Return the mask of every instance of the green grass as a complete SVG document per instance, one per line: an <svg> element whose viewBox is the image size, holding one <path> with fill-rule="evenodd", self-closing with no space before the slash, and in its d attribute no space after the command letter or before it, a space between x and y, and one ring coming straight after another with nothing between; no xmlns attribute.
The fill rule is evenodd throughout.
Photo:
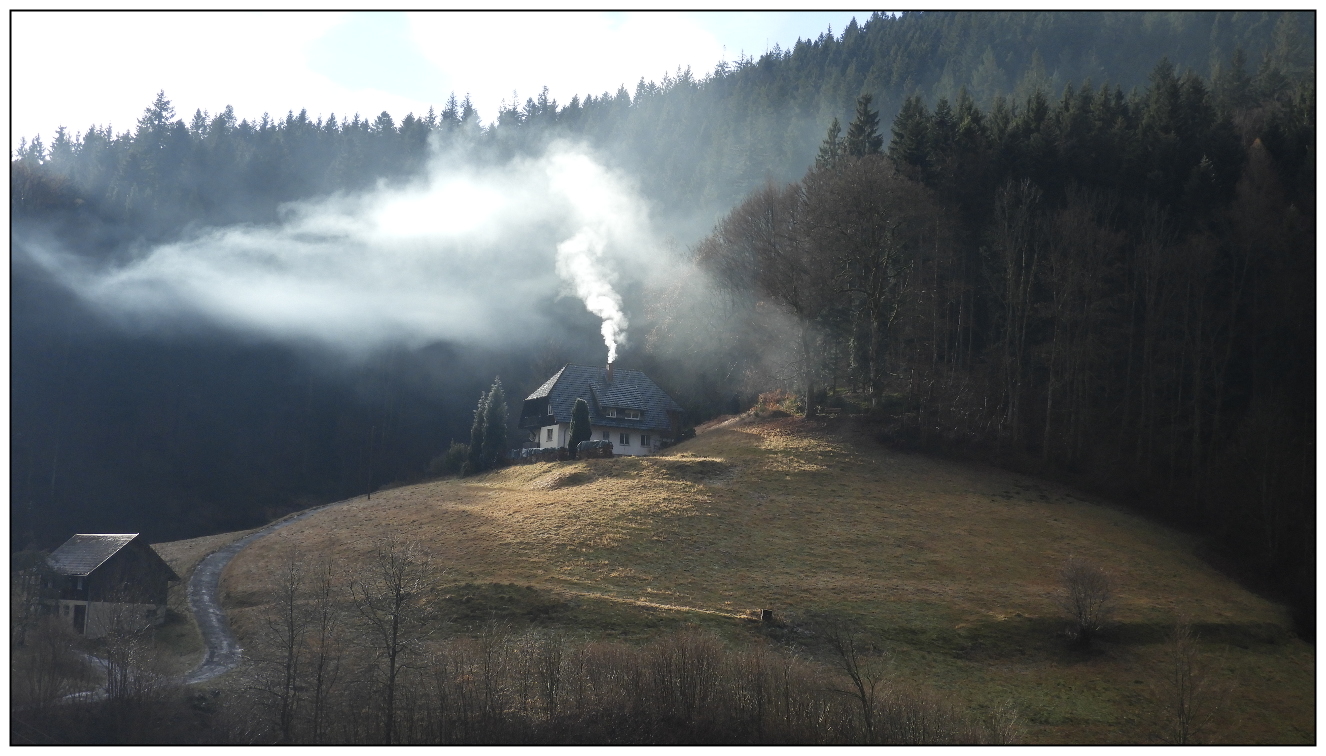
<svg viewBox="0 0 1326 756"><path fill-rule="evenodd" d="M1315 740L1315 651L1292 635L1286 609L1246 591L1197 558L1190 538L1056 484L985 467L889 451L867 439L828 434L793 417L762 422L732 421L654 458L623 458L515 467L480 476L395 489L321 513L241 552L223 579L234 627L247 648L273 572L288 547L342 566L342 578L387 535L415 539L433 560L430 575L435 602L456 632L469 632L486 620L636 640L689 623L712 629L734 643L763 638L813 655L823 652L799 623L820 612L853 620L885 648L901 684L927 687L975 710L991 710L1010 700L1023 714L1030 743L1146 743L1156 729L1148 695L1164 655L1164 642L1178 614L1191 616L1217 678L1233 688L1218 740L1245 743L1301 743ZM1107 567L1118 585L1116 621L1089 654L1072 649L1061 635L1066 623L1054 602L1058 568L1072 554ZM760 608L773 608L791 626L769 629L745 618Z"/></svg>

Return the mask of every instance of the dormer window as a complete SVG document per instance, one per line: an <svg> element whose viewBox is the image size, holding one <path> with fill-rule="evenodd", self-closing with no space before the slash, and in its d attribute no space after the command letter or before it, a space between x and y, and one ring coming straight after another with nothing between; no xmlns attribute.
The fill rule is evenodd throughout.
<svg viewBox="0 0 1326 756"><path fill-rule="evenodd" d="M617 409L612 407L602 407L604 417L613 418L617 417Z"/></svg>
<svg viewBox="0 0 1326 756"><path fill-rule="evenodd" d="M641 416L640 410L624 409L625 415L625 419L632 420L639 420Z"/></svg>

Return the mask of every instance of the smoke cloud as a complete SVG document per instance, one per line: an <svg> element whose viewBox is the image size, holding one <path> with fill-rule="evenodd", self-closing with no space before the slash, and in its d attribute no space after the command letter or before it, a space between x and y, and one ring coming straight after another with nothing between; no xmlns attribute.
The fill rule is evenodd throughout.
<svg viewBox="0 0 1326 756"><path fill-rule="evenodd" d="M583 147L559 142L537 158L516 158L499 165L479 167L454 151L436 154L426 178L415 184L285 206L280 224L212 229L149 250L115 267L91 264L86 258L30 241L23 247L39 264L110 317L133 329L170 330L195 319L277 339L320 343L353 353L392 343L415 347L438 340L496 345L525 343L550 327L541 304L563 295L575 296L599 319L610 361L625 342L628 322L617 287L623 276L642 281L656 269L659 250L644 201L630 179L608 168Z"/></svg>
<svg viewBox="0 0 1326 756"><path fill-rule="evenodd" d="M608 362L615 362L618 345L624 344L628 321L623 312L621 298L612 287L610 274L603 267L602 258L605 245L601 236L592 229L585 229L558 245L556 268L558 274L573 284L576 294L585 304L588 310L603 320L601 331L608 350Z"/></svg>

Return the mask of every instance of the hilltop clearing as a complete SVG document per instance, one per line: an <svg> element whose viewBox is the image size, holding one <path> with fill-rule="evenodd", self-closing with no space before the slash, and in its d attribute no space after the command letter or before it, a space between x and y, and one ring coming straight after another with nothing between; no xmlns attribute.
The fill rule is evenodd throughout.
<svg viewBox="0 0 1326 756"><path fill-rule="evenodd" d="M697 623L737 642L763 637L818 653L797 629L802 619L823 611L849 618L887 649L897 678L922 684L974 712L989 711L1009 700L1020 710L1029 742L1145 742L1157 732L1152 693L1176 616L1187 615L1201 638L1199 649L1216 687L1230 687L1217 741L1313 743L1315 650L1295 637L1284 608L1250 593L1202 562L1185 536L1054 484L998 470L891 451L871 441L788 418L764 422L740 419L721 424L660 456L519 466L468 479L440 481L381 492L312 516L240 552L221 580L233 626L248 654L274 577L292 546L306 558L329 558L344 580L388 535L414 541L432 557L431 590L453 632L468 632L488 618L642 640L661 630ZM1067 621L1054 600L1060 567L1071 554L1107 569L1117 586L1115 620L1091 652L1075 651L1062 636ZM786 627L770 628L742 619L749 611L772 608Z"/></svg>

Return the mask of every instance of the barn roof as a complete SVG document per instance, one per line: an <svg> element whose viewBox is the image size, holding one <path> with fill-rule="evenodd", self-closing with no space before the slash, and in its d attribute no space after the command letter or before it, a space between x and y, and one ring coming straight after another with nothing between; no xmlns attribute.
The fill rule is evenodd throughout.
<svg viewBox="0 0 1326 756"><path fill-rule="evenodd" d="M670 412L682 413L682 408L641 371L613 367L613 381L608 382L606 368L567 364L527 397L526 401L548 398L547 414L555 418L554 422L569 422L576 398L584 398L589 405L591 423L595 425L650 430L671 428ZM627 420L622 417L610 418L603 416L602 411L606 407L641 410L640 420Z"/></svg>
<svg viewBox="0 0 1326 756"><path fill-rule="evenodd" d="M48 559L53 570L59 574L73 576L87 576L128 544L140 534L134 534L76 534L53 552Z"/></svg>

